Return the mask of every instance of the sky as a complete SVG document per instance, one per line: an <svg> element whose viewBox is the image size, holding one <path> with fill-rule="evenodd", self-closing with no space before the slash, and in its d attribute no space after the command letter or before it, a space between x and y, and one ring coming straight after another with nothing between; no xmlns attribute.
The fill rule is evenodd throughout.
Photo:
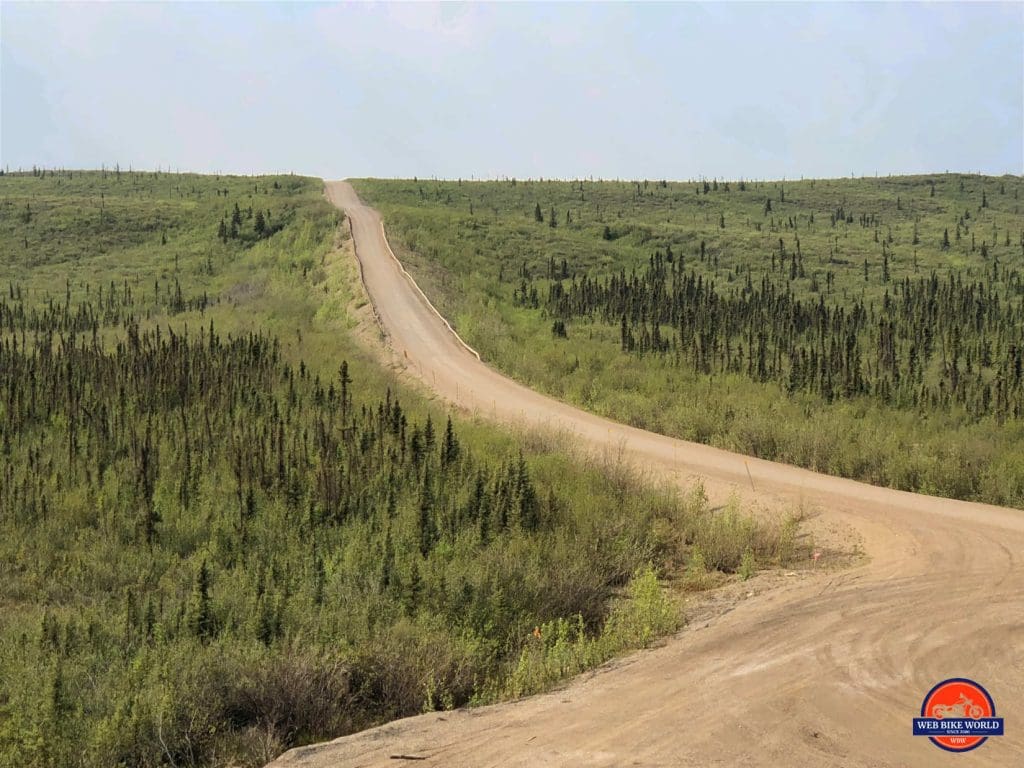
<svg viewBox="0 0 1024 768"><path fill-rule="evenodd" d="M294 172L326 177L568 178L767 179L953 171L1024 174L1024 4L575 3L571 4L23 3L0 1L0 165L10 168L111 166L227 173Z"/></svg>

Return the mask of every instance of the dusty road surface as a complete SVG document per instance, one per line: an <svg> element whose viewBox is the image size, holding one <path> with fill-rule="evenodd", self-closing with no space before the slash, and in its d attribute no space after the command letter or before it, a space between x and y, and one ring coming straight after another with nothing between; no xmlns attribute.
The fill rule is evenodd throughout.
<svg viewBox="0 0 1024 768"><path fill-rule="evenodd" d="M561 427L595 448L623 446L628 459L684 482L697 475L714 490L755 488L759 503L812 503L823 518L856 532L869 558L867 564L830 576L783 580L787 585L752 598L706 625L685 630L658 649L633 655L552 693L498 706L413 717L325 744L291 750L271 765L310 768L411 765L457 767L615 766L1024 766L1024 512L887 490L677 440L618 425L533 392L489 368L455 338L391 255L377 213L362 205L348 183L332 181L327 188L331 200L349 215L365 284L392 345L409 369L442 397L500 421ZM946 753L910 731L928 689L944 678L968 676L988 688L1007 730L968 754Z"/></svg>

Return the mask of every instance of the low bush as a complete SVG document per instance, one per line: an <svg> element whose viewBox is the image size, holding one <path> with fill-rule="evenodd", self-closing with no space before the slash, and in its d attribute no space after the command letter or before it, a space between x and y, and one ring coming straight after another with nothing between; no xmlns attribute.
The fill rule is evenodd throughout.
<svg viewBox="0 0 1024 768"><path fill-rule="evenodd" d="M681 605L663 589L653 568L649 565L635 572L624 595L615 601L603 626L595 634L589 634L582 616L578 614L572 619L561 618L539 625L527 638L517 662L501 685L491 688L502 696L519 697L542 691L570 677L600 664L625 650L648 647L655 638L675 631L682 622Z"/></svg>

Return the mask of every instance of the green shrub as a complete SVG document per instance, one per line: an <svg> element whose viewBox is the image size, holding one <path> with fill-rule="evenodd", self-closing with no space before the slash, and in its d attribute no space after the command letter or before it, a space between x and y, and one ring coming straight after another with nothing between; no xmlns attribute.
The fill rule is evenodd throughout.
<svg viewBox="0 0 1024 768"><path fill-rule="evenodd" d="M745 581L755 575L757 570L756 562L752 550L748 549L744 551L738 571L738 575Z"/></svg>
<svg viewBox="0 0 1024 768"><path fill-rule="evenodd" d="M709 569L734 574L739 568L746 552L763 562L782 564L791 558L796 545L795 540L797 525L795 518L788 518L781 520L766 520L744 514L740 511L738 498L734 496L720 512L706 509L687 520L686 539L699 549Z"/></svg>
<svg viewBox="0 0 1024 768"><path fill-rule="evenodd" d="M653 568L649 565L637 571L629 582L625 596L616 601L598 634L588 635L583 619L579 614L572 620L561 618L539 625L531 634L501 689L504 695L518 697L542 691L563 680L595 666L626 650L648 647L655 638L675 631L681 624L680 606L662 587Z"/></svg>
<svg viewBox="0 0 1024 768"><path fill-rule="evenodd" d="M684 584L688 589L697 591L706 589L712 585L715 577L709 572L707 562L702 550L699 546L694 546L690 551L684 574Z"/></svg>

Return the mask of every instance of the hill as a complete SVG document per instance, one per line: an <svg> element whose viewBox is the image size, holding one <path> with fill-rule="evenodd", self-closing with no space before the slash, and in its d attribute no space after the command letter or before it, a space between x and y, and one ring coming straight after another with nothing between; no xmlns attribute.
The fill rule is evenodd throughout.
<svg viewBox="0 0 1024 768"><path fill-rule="evenodd" d="M1024 217L1021 213L1022 178L939 174L931 176L766 182L738 181L667 182L359 180L359 194L382 211L397 253L462 334L488 361L531 387L634 426L894 488L1024 507L1024 388L1021 374L1024 351Z"/></svg>
<svg viewBox="0 0 1024 768"><path fill-rule="evenodd" d="M45 172L0 177L0 247L4 279L0 307L0 764L16 766L207 766L263 764L287 747L332 737L409 714L529 693L672 629L682 620L675 598L661 590L659 575L693 588L785 558L795 530L709 515L705 500L642 483L623 469L574 454L554 438L491 429L455 415L394 378L355 337L366 310L348 238L318 179L294 177L220 177L115 171Z"/></svg>

